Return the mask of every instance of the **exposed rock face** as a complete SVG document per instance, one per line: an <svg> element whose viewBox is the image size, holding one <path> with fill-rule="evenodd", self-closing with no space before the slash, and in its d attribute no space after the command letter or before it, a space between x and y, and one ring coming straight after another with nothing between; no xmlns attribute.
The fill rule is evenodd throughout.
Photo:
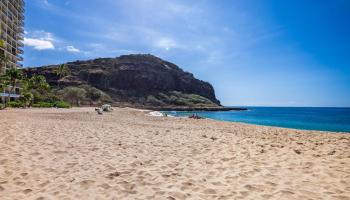
<svg viewBox="0 0 350 200"><path fill-rule="evenodd" d="M59 66L49 66L24 69L29 76L34 73L44 75L51 86L57 87L59 82L60 87L75 86L86 84L90 85L110 95L115 102L124 102L143 105L151 104L146 99L151 95L162 102L162 94L170 97L169 93L176 91L176 94L197 95L203 97L208 100L214 105L220 105L220 102L216 99L214 90L211 84L197 79L190 73L184 71L176 65L151 55L127 55L114 58L103 58L86 61L78 61L67 63L67 65L71 71L71 75L60 80L54 70ZM163 106L168 106L172 103L165 101ZM171 106L180 106L178 105L170 105Z"/></svg>

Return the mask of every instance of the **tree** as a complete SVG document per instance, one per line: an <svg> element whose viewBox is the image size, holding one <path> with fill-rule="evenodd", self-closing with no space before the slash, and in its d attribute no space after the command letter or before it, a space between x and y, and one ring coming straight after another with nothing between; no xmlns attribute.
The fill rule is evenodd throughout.
<svg viewBox="0 0 350 200"><path fill-rule="evenodd" d="M23 89L22 92L22 103L24 99L25 100L30 100L28 105L30 105L35 99L35 97L40 97L45 94L46 94L50 91L50 87L48 83L46 82L46 78L43 76L34 74L30 79L26 78L22 80L22 84L21 84ZM27 97L31 97L32 98L27 98ZM31 96L29 95L30 93L31 95Z"/></svg>
<svg viewBox="0 0 350 200"><path fill-rule="evenodd" d="M0 53L0 64L2 68L6 67L6 66L8 62L8 60L4 53ZM1 44L0 47L2 47Z"/></svg>
<svg viewBox="0 0 350 200"><path fill-rule="evenodd" d="M11 95L14 94L15 89L18 83L22 80L23 76L22 71L18 69L14 68L11 68L7 70L5 74L4 79L7 79L10 87L11 88L8 95L8 101L6 102L10 102L11 98Z"/></svg>
<svg viewBox="0 0 350 200"><path fill-rule="evenodd" d="M20 98L19 99L19 100L24 108L27 108L25 107L30 106L34 98L34 95L30 92L27 91L22 93Z"/></svg>
<svg viewBox="0 0 350 200"><path fill-rule="evenodd" d="M9 80L7 76L3 75L1 76L0 77L0 93L3 93L5 96L7 86L9 85ZM3 99L4 98L5 98L3 95L1 98L1 102Z"/></svg>
<svg viewBox="0 0 350 200"><path fill-rule="evenodd" d="M28 80L28 84L27 86L29 90L33 89L37 90L41 92L46 92L50 90L50 85L46 82L46 78L42 75L34 75L29 79Z"/></svg>
<svg viewBox="0 0 350 200"><path fill-rule="evenodd" d="M6 75L1 75L2 71L0 71L0 93L1 91L4 95L5 94L7 86L8 86L9 82L8 77L4 76ZM0 70L5 69L7 64L7 59L3 51L1 54L0 52ZM4 45L4 41L0 39L0 47L3 47ZM4 97L2 95L1 99L2 101ZM0 32L1 34L1 29Z"/></svg>
<svg viewBox="0 0 350 200"><path fill-rule="evenodd" d="M70 75L70 71L67 65L63 64L61 65L55 70L56 74L59 78L58 83L58 88L60 88L60 81L59 83L60 79L61 79L69 75Z"/></svg>
<svg viewBox="0 0 350 200"><path fill-rule="evenodd" d="M90 105L93 105L93 103L98 101L102 98L103 94L102 91L101 91L94 87L92 87L88 85L81 85L83 86L79 86L86 91L86 98L90 101Z"/></svg>
<svg viewBox="0 0 350 200"><path fill-rule="evenodd" d="M0 40L0 47L4 47L5 43L5 41L1 39ZM0 32L1 34L1 29Z"/></svg>
<svg viewBox="0 0 350 200"><path fill-rule="evenodd" d="M75 87L68 87L63 90L63 95L64 99L72 104L74 104L78 106L80 106L81 101L83 101L85 99L86 95L86 91L84 89Z"/></svg>

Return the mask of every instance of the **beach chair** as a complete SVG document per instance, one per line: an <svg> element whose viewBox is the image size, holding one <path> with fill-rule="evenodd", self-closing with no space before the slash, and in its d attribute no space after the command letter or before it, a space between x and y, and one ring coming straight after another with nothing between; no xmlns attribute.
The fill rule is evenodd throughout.
<svg viewBox="0 0 350 200"><path fill-rule="evenodd" d="M102 108L95 108L95 111L100 115L104 114L103 113L103 112Z"/></svg>
<svg viewBox="0 0 350 200"><path fill-rule="evenodd" d="M105 112L110 112L114 109L110 106L112 105L106 104L105 104L101 106L101 109Z"/></svg>

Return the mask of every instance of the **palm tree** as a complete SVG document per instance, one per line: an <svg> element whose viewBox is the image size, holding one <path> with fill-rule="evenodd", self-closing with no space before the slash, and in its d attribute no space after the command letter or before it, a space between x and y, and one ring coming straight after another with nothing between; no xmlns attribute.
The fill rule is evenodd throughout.
<svg viewBox="0 0 350 200"><path fill-rule="evenodd" d="M14 68L10 68L10 69L6 71L5 76L8 80L9 84L11 88L8 95L8 102L10 102L11 98L11 94L13 94L18 83L22 80L23 76L22 71L18 69Z"/></svg>
<svg viewBox="0 0 350 200"><path fill-rule="evenodd" d="M1 74L5 71L0 71L0 90L5 96L7 86L9 85L9 79L5 74ZM6 69L6 67L8 60L4 53L0 53L0 70L5 69ZM4 45L4 41L2 40L0 40L0 47L3 47ZM3 99L5 97L1 97L3 101ZM0 31L1 33L1 29Z"/></svg>
<svg viewBox="0 0 350 200"><path fill-rule="evenodd" d="M34 89L42 91L46 91L50 90L50 85L46 82L46 78L42 75L33 75L29 80L29 89Z"/></svg>
<svg viewBox="0 0 350 200"><path fill-rule="evenodd" d="M34 74L31 78L26 78L22 80L21 84L23 89L22 92L22 96L25 96L26 93L28 97L29 96L28 93L34 94L32 93L34 92L38 92L41 94L45 93L50 91L50 85L46 82L46 78L42 75L38 75ZM35 98L30 99L33 101L34 99Z"/></svg>
<svg viewBox="0 0 350 200"><path fill-rule="evenodd" d="M26 108L26 107L31 105L34 98L34 96L31 92L27 91L21 93L21 97L19 99L23 107Z"/></svg>
<svg viewBox="0 0 350 200"><path fill-rule="evenodd" d="M9 85L9 80L7 76L3 75L1 76L0 77L0 93L4 93L2 94L5 95L7 86ZM0 100L0 102L3 101L4 101L3 103L5 103L5 102L4 97L3 95Z"/></svg>
<svg viewBox="0 0 350 200"><path fill-rule="evenodd" d="M70 71L67 65L63 64L61 64L55 71L57 76L59 76L58 84L58 88L60 88L60 84L59 80L69 75L70 75Z"/></svg>

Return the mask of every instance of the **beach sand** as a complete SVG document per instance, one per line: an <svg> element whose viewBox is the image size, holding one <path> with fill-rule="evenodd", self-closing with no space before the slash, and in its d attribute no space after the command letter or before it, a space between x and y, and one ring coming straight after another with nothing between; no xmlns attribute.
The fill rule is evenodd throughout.
<svg viewBox="0 0 350 200"><path fill-rule="evenodd" d="M170 200L193 199L337 199L345 200L350 199L350 134L305 131L214 121L150 116L147 111L124 108L117 108L114 112L97 115L93 108L76 108L67 110L61 109L23 109L0 111L0 200L27 199L39 200L50 199L166 199Z"/></svg>

